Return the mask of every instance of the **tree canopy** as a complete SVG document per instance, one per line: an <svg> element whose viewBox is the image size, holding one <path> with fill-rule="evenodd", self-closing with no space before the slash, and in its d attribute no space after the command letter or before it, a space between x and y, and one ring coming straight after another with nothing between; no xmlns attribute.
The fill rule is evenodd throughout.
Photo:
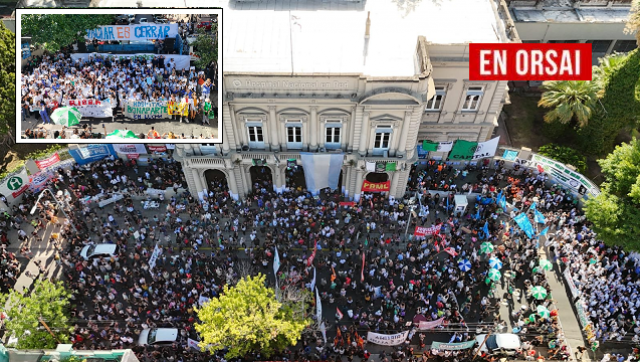
<svg viewBox="0 0 640 362"><path fill-rule="evenodd" d="M211 34L207 33L204 28L199 28L196 40L192 43L195 54L200 58L194 63L201 68L205 68L212 62L217 62L218 56L217 23L212 22Z"/></svg>
<svg viewBox="0 0 640 362"><path fill-rule="evenodd" d="M16 105L15 94L15 34L5 27L3 22L0 26L0 145L4 145L14 137L12 130L15 124L16 118L15 110Z"/></svg>
<svg viewBox="0 0 640 362"><path fill-rule="evenodd" d="M7 306L4 310L7 316L5 320L5 327L8 335L18 338L16 349L55 349L57 344L69 342L69 336L73 329L70 324L68 315L70 302L70 293L64 286L62 282L53 283L47 280L37 279L31 292L20 292L13 290L8 294L0 294L0 305ZM55 336L55 339L40 322L40 318L44 321Z"/></svg>
<svg viewBox="0 0 640 362"><path fill-rule="evenodd" d="M625 29L625 33L630 34L635 34L638 47L640 47L640 0L633 0L632 6L630 14Z"/></svg>
<svg viewBox="0 0 640 362"><path fill-rule="evenodd" d="M566 124L575 121L579 127L585 126L588 122L591 116L593 107L597 99L597 89L595 83L588 81L547 81L543 83L544 92L538 104L540 107L553 108L545 114L544 119L547 122L558 122Z"/></svg>
<svg viewBox="0 0 640 362"><path fill-rule="evenodd" d="M213 352L227 348L226 359L248 356L251 352L258 352L263 356L268 357L281 350L291 345L295 345L301 336L302 331L311 322L299 314L292 306L279 302L276 298L274 290L265 286L265 276L259 273L258 276L242 278L236 286L225 285L224 291L219 298L214 298L196 311L201 322L196 324L195 328L201 337L200 347Z"/></svg>
<svg viewBox="0 0 640 362"><path fill-rule="evenodd" d="M640 250L640 242L637 237L640 232L640 141L634 139L629 143L618 146L604 159L598 161L606 180L601 186L602 193L597 197L587 201L585 211L587 217L593 224L594 230L603 241L610 245L620 245L630 250Z"/></svg>
<svg viewBox="0 0 640 362"><path fill-rule="evenodd" d="M38 44L51 51L57 51L66 46L83 40L87 30L94 29L101 25L111 25L114 21L114 14L108 14L98 15L92 14L30 14L26 15L22 15L22 34L26 36L32 36L32 44Z"/></svg>

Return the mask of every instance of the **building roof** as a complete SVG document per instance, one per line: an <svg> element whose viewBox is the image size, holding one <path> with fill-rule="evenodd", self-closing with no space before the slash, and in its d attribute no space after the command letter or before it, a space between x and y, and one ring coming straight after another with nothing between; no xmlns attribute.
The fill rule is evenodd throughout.
<svg viewBox="0 0 640 362"><path fill-rule="evenodd" d="M353 4L343 0L306 1L302 0L269 0L257 2L236 2L232 5L224 6L224 71L245 73L358 73L378 77L410 77L416 74L414 55L419 35L424 35L428 42L442 44L459 44L471 42L500 42L498 16L494 10L493 0L469 0L461 1L439 0L407 1L377 0L364 1L360 4ZM368 11L371 19L370 38L365 41L365 30Z"/></svg>

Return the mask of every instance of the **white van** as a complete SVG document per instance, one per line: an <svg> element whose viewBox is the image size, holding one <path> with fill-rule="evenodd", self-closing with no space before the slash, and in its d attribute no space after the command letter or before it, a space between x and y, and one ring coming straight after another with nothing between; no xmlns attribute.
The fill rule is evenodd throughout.
<svg viewBox="0 0 640 362"><path fill-rule="evenodd" d="M484 343L487 334L481 334L476 337L477 344L481 346L479 351L482 353L487 353L491 355L515 355L522 346L521 341L518 335L509 333L503 334L491 334Z"/></svg>

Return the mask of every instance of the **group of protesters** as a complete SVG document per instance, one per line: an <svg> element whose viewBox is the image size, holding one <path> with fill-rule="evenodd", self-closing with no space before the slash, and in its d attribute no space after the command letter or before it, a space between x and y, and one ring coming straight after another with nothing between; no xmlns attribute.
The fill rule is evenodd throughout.
<svg viewBox="0 0 640 362"><path fill-rule="evenodd" d="M534 347L545 347L555 359L566 359L568 351L558 326L558 316L549 299L538 300L530 294L534 285L548 288L545 273L532 270L543 255L537 240L527 235L510 221L516 209L533 215L535 209L546 215L546 224L558 231L549 243L552 251L565 251L574 264L584 266L585 279L578 285L585 295L595 295L591 311L596 323L599 311L607 318L601 336L628 328L627 320L635 314L636 272L630 266L634 257L595 242L569 193L556 186L547 186L545 174L536 175L532 170L513 170L500 163L482 163L475 169L458 170L437 160L413 169L406 198L392 199L380 193L364 193L360 202L343 204L339 192L324 192L316 197L302 187L276 194L269 177L257 177L253 192L240 200L232 200L225 182L213 180L200 200L183 189L187 185L179 163L170 160L155 160L147 167L112 157L101 161L60 172L52 187L72 193L71 218L61 231L67 247L60 259L73 292L75 329L72 342L77 349L133 348L142 361L198 361L221 360L217 357L187 349L186 338L198 340L193 325L198 319L193 307L216 297L224 285L234 283L244 275L262 272L274 283L272 265L276 252L282 261L276 277L280 287L308 288L317 286L325 312L322 318L332 325L327 343L318 333L304 334L300 347L283 352L283 358L337 360L369 359L367 333L394 334L409 331L406 341L391 353L380 356L381 361L408 360L421 351L424 359L444 360L472 353L429 350L430 338L452 343L474 340L475 334L499 331L505 324L498 312L500 297L495 293L497 281L488 280L489 259L495 258L503 262L503 282L513 294L524 296L523 307L513 307L513 332L521 335L526 345L519 355L531 359ZM180 329L180 341L168 347L136 346L138 336L144 328L171 327ZM476 203L460 214L454 211L454 195L464 190L450 187L468 181L467 189L480 193ZM117 244L117 254L85 261L79 251L88 244ZM438 231L424 237L403 237L407 225L412 232L419 225ZM585 258L576 245L586 244L598 261L593 265ZM408 200L418 194L418 216L408 221L412 206ZM547 317L531 316L538 306L548 307L552 313ZM567 228L583 234L580 240L572 234L566 240L558 236ZM494 252L479 252L482 241L497 245ZM428 192L444 178L447 192ZM148 263L157 243L161 253L153 266ZM117 194L123 198L101 208L99 204ZM419 329L420 322L433 323L433 329L427 332ZM461 259L468 260L472 268L465 271L458 265ZM598 286L593 275L608 279L605 287ZM613 306L607 305L614 291L620 293ZM509 208L500 205L500 195L505 195ZM157 201L156 209L148 210L144 204ZM22 209L13 218L26 215ZM37 219L51 217L46 212ZM159 194L149 190L168 190Z"/></svg>

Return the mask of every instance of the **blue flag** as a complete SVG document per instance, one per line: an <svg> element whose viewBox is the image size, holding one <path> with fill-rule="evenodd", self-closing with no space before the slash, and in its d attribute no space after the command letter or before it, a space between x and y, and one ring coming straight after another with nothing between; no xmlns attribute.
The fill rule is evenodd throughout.
<svg viewBox="0 0 640 362"><path fill-rule="evenodd" d="M489 232L488 225L488 221L486 221L483 228L484 238L487 239L488 239L490 234Z"/></svg>
<svg viewBox="0 0 640 362"><path fill-rule="evenodd" d="M531 238L534 236L534 231L529 219L525 213L521 213L513 219L517 223L521 230L523 230L528 237Z"/></svg>
<svg viewBox="0 0 640 362"><path fill-rule="evenodd" d="M541 231L543 232L540 232L540 235L544 236L545 235L548 233L549 227L546 227L546 228Z"/></svg>
<svg viewBox="0 0 640 362"><path fill-rule="evenodd" d="M447 197L446 202L447 212L449 209L449 197Z"/></svg>
<svg viewBox="0 0 640 362"><path fill-rule="evenodd" d="M480 217L480 212L479 207L475 216L475 219L478 219L479 221Z"/></svg>
<svg viewBox="0 0 640 362"><path fill-rule="evenodd" d="M538 223L543 224L546 222L546 219L542 213L537 210L534 210L534 221Z"/></svg>
<svg viewBox="0 0 640 362"><path fill-rule="evenodd" d="M530 207L529 210L536 210L536 202L533 202Z"/></svg>

